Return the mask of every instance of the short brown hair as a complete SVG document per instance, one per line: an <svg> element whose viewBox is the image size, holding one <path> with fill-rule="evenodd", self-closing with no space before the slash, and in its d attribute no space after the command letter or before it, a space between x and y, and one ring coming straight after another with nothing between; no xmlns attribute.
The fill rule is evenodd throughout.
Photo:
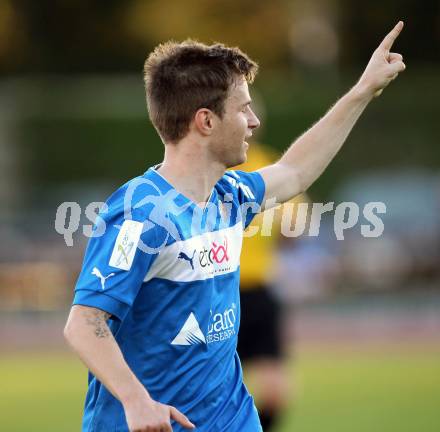
<svg viewBox="0 0 440 432"><path fill-rule="evenodd" d="M199 108L207 108L211 110L221 118L224 113L224 103L231 85L242 75L249 83L253 81L258 69L258 65L238 48L233 48L217 43L209 46L192 40L187 40L180 43L172 41L160 45L148 56L144 66L144 77L148 110L152 122L160 135L165 142L175 143L182 139L188 132L190 123L193 116Z"/></svg>

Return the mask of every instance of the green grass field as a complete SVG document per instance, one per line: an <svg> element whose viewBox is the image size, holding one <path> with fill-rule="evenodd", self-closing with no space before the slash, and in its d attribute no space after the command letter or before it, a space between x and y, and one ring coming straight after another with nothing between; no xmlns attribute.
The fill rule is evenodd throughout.
<svg viewBox="0 0 440 432"><path fill-rule="evenodd" d="M432 349L382 351L379 347L361 351L321 347L305 348L301 350L292 371L297 381L297 399L288 411L279 431L316 432L322 431L347 432L381 431L394 432L436 432L440 430L440 352ZM0 431L5 432L58 432L79 431L84 393L86 386L86 371L77 359L67 353L22 354L4 354L0 360Z"/></svg>

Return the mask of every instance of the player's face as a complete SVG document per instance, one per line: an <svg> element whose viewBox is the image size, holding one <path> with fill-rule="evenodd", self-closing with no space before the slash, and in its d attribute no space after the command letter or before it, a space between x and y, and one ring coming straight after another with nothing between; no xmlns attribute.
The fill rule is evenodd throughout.
<svg viewBox="0 0 440 432"><path fill-rule="evenodd" d="M216 158L228 168L238 165L246 161L246 153L249 146L246 140L252 135L252 131L257 128L260 124L259 120L250 107L251 102L247 82L243 79L233 85L225 102L225 112L216 129L213 152L215 152Z"/></svg>

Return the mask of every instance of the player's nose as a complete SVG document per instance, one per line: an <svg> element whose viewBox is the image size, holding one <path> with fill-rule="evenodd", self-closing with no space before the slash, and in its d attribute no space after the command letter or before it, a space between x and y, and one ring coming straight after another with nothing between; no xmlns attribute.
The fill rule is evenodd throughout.
<svg viewBox="0 0 440 432"><path fill-rule="evenodd" d="M248 127L251 129L255 129L259 127L260 125L260 121L253 111L251 109L250 112L250 116L248 120Z"/></svg>

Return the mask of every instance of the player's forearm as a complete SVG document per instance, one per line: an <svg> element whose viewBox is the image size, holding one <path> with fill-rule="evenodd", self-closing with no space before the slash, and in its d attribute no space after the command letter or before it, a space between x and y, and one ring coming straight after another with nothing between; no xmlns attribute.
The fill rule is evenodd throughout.
<svg viewBox="0 0 440 432"><path fill-rule="evenodd" d="M78 355L88 368L109 391L124 404L135 398L145 399L150 397L145 388L138 380L127 364L118 345L106 323L110 315L100 310L83 306L74 306L70 315L64 331L65 337L69 344Z"/></svg>
<svg viewBox="0 0 440 432"><path fill-rule="evenodd" d="M364 110L373 97L372 91L366 91L359 84L354 87L337 102L327 113L324 117L294 142L283 156L279 162L284 166L291 166L299 181L301 190L304 191L319 177L343 145L350 132Z"/></svg>

